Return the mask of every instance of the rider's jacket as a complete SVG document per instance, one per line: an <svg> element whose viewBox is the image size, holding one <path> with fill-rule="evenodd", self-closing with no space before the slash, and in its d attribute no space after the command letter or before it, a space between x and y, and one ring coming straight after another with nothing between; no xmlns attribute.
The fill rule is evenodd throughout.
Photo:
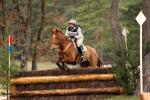
<svg viewBox="0 0 150 100"><path fill-rule="evenodd" d="M65 35L66 36L70 38L74 38L78 39L79 38L83 38L83 33L82 35L81 28L78 26L76 26L72 28L71 27L67 27Z"/></svg>

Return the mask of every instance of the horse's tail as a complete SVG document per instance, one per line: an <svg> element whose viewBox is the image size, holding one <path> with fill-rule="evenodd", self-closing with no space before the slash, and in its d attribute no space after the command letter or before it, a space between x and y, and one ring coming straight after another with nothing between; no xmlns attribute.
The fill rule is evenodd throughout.
<svg viewBox="0 0 150 100"><path fill-rule="evenodd" d="M100 67L102 66L102 62L98 57L97 59L97 66Z"/></svg>

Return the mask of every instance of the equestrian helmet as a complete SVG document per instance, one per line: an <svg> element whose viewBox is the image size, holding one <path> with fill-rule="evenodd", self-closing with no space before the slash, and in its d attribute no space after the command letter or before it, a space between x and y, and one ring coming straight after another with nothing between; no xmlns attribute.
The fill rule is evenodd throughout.
<svg viewBox="0 0 150 100"><path fill-rule="evenodd" d="M69 24L72 24L76 25L77 24L76 20L72 19L70 21L69 19Z"/></svg>

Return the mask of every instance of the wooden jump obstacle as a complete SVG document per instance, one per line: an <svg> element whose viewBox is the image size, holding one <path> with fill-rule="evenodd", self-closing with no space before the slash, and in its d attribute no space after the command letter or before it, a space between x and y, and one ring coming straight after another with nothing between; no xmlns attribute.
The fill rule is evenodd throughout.
<svg viewBox="0 0 150 100"><path fill-rule="evenodd" d="M86 100L90 98L89 100L95 100L98 96L102 95L115 94L124 94L125 92L124 88L121 87L117 85L116 80L116 76L112 73L111 68L88 68L86 69L72 69L71 68L69 72L63 72L57 69L52 70L40 71L32 71L22 72L20 73L15 77L11 79L11 100L34 100L32 99L41 100Z"/></svg>

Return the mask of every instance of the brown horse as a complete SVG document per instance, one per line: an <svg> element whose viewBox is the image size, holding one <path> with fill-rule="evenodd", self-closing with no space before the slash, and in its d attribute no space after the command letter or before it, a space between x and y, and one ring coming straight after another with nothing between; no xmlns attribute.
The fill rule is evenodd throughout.
<svg viewBox="0 0 150 100"><path fill-rule="evenodd" d="M50 40L51 44L51 50L53 51L58 50L58 57L56 61L57 66L63 70L67 70L68 69L66 65L67 64L71 64L75 65L76 64L80 64L82 68L84 66L88 67L87 66L95 67L99 67L103 64L102 63L98 57L95 49L91 47L86 45L87 51L84 52L84 56L86 60L86 62L82 63L81 64L80 59L78 53L78 52L74 43L66 37L65 36L63 32L58 29L53 29L55 30L50 30L51 32L51 36Z"/></svg>

